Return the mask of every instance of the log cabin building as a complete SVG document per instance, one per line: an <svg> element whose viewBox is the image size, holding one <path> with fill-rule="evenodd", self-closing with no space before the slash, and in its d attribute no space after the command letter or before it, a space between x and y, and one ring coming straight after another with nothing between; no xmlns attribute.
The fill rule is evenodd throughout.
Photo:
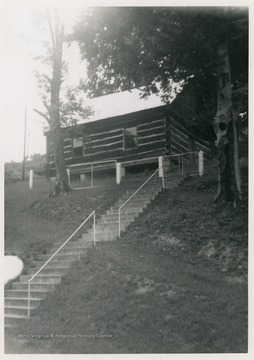
<svg viewBox="0 0 254 360"><path fill-rule="evenodd" d="M98 118L93 121L86 122L73 126L62 128L64 143L64 154L67 167L76 164L85 164L98 161L113 160L120 162L126 166L137 163L152 163L156 157L173 154L186 153L186 152L203 150L206 159L211 158L212 156L213 131L209 128L207 132L202 132L192 126L193 117L202 109L202 100L196 93L193 97L193 88L189 86L182 91L169 105L161 105L129 112L122 114ZM51 133L49 131L45 133L47 140L47 158L48 172L49 176L54 176L55 170L53 145L50 138ZM76 166L76 172L82 173L83 166ZM116 106L110 100L108 107ZM105 95L104 100L108 97ZM113 161L111 166L114 166Z"/></svg>

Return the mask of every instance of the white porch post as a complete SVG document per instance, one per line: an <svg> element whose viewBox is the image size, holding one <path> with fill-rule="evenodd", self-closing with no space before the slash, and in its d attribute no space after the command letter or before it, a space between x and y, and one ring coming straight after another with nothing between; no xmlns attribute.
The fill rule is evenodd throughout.
<svg viewBox="0 0 254 360"><path fill-rule="evenodd" d="M80 174L80 182L83 183L85 182L85 176L86 178L85 174Z"/></svg>
<svg viewBox="0 0 254 360"><path fill-rule="evenodd" d="M204 173L204 153L203 151L199 151L198 156L198 164L199 176L202 176Z"/></svg>
<svg viewBox="0 0 254 360"><path fill-rule="evenodd" d="M121 164L120 162L116 164L116 183L119 184L120 184L121 180Z"/></svg>
<svg viewBox="0 0 254 360"><path fill-rule="evenodd" d="M29 189L31 190L33 187L33 170L30 170L29 175Z"/></svg>
<svg viewBox="0 0 254 360"><path fill-rule="evenodd" d="M164 175L164 156L159 156L158 161L159 173L159 177L162 177L163 179Z"/></svg>
<svg viewBox="0 0 254 360"><path fill-rule="evenodd" d="M159 159L159 164L158 162L159 170L159 177L163 178L162 179L162 188L165 189L165 160L164 156L160 156Z"/></svg>
<svg viewBox="0 0 254 360"><path fill-rule="evenodd" d="M68 184L70 187L70 169L65 169L67 170Z"/></svg>

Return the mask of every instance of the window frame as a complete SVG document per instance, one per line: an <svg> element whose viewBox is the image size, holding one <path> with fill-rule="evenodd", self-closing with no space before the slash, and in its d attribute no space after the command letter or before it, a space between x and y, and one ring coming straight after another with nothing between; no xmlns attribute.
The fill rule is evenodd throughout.
<svg viewBox="0 0 254 360"><path fill-rule="evenodd" d="M84 140L83 136L78 136L80 137L73 137L72 140L72 156L73 158L82 157L84 156ZM82 145L80 146L75 146L74 148L74 141L76 140L80 140L82 141ZM81 154L75 154L75 149L80 149L81 147Z"/></svg>
<svg viewBox="0 0 254 360"><path fill-rule="evenodd" d="M123 130L123 150L127 150L134 149L138 148L138 126L136 125L137 126L133 126L125 127ZM132 129L134 128L136 129L135 142L136 144L135 145L130 147L126 147L126 132L128 129Z"/></svg>

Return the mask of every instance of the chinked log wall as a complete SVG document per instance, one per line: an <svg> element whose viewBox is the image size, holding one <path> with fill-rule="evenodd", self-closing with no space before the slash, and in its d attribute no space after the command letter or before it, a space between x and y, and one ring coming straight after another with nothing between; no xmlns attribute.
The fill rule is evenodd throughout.
<svg viewBox="0 0 254 360"><path fill-rule="evenodd" d="M109 119L99 120L95 122L76 126L80 134L83 134L84 144L83 156L73 156L72 141L73 136L71 128L67 128L63 129L64 141L64 154L67 165L113 159L122 162L140 159L144 158L160 156L166 154L176 154L197 150L203 150L207 156L210 156L210 146L209 142L191 133L175 118L173 114L166 116L163 108L148 110ZM137 147L134 148L124 149L124 128L137 127ZM54 160L54 156L52 144L48 141L48 155L50 175L53 176L55 171ZM191 149L190 146L190 138L191 140Z"/></svg>
<svg viewBox="0 0 254 360"><path fill-rule="evenodd" d="M170 116L170 154L176 154L183 153L191 151L197 151L202 150L205 155L206 160L211 157L211 147L209 141L206 140L189 131L176 120Z"/></svg>
<svg viewBox="0 0 254 360"><path fill-rule="evenodd" d="M84 149L83 156L79 156L73 157L72 144L72 138L64 128L64 154L67 165L112 159L119 161L129 161L137 159L141 159L145 157L163 155L166 151L166 120L163 112L159 112L145 117L141 116L137 117L121 119L118 121L107 119L103 121L99 121L92 123L83 124ZM133 127L137 126L137 132L138 146L133 148L124 149L124 129ZM49 141L49 149L50 173L54 173L54 154L52 145ZM80 124L79 129L82 129Z"/></svg>

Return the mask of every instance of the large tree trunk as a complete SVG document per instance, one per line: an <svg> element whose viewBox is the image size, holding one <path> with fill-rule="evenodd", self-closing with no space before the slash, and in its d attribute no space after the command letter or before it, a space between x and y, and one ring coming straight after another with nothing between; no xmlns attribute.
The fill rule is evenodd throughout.
<svg viewBox="0 0 254 360"><path fill-rule="evenodd" d="M53 133L54 141L54 156L55 160L56 176L56 180L54 190L54 194L56 195L65 194L70 191L70 189L68 179L65 162L63 150L63 139L61 130L60 125L55 128Z"/></svg>
<svg viewBox="0 0 254 360"><path fill-rule="evenodd" d="M54 191L55 195L65 194L70 190L65 162L64 158L63 145L63 139L60 124L60 90L62 79L62 50L64 35L63 27L60 22L56 14L55 25L55 29L53 29L52 24L49 16L49 23L52 41L53 54L52 63L53 68L52 79L50 82L51 96L51 100L50 105L48 109L50 120L50 130L52 130L54 146L54 155L56 171L56 179Z"/></svg>
<svg viewBox="0 0 254 360"><path fill-rule="evenodd" d="M233 117L232 95L230 71L228 49L228 45L227 41L222 41L217 48L217 57L218 61L217 66L217 76L218 80L217 89L217 112L214 121L214 127L217 137L217 151L219 164L218 167L218 191L214 201L217 201L221 199L239 204L240 196L240 183L237 184L236 177L238 157L237 138L237 132Z"/></svg>

